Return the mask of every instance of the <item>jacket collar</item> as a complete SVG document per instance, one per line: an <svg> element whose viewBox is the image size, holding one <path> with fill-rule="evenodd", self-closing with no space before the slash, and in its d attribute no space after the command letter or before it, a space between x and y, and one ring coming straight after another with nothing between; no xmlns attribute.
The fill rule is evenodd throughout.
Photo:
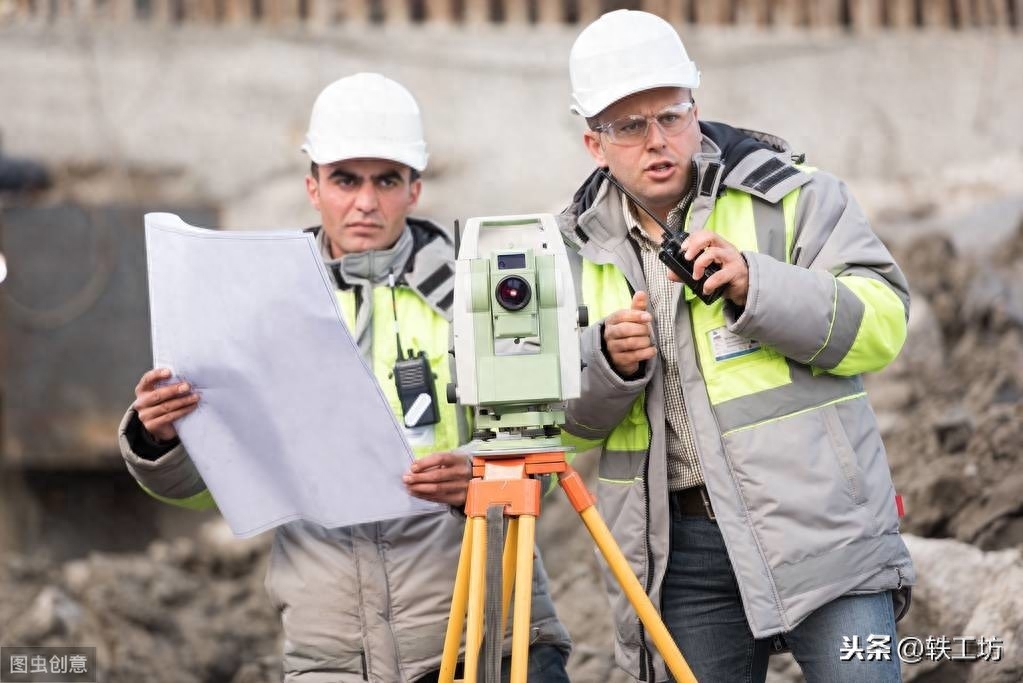
<svg viewBox="0 0 1023 683"><path fill-rule="evenodd" d="M330 258L330 248L325 231L320 230L316 237L325 264L333 276L338 287L344 289L355 284L361 285L368 283L374 285L386 283L392 273L396 278L403 274L406 264L413 253L413 240L410 227L406 224L397 241L388 249L346 254L338 259Z"/></svg>
<svg viewBox="0 0 1023 683"><path fill-rule="evenodd" d="M451 239L435 222L410 216L399 239L390 249L346 255L338 259L331 259L323 229L318 226L306 230L314 235L325 264L338 288L344 290L357 286L388 284L390 274L394 273L396 284L405 284L414 291L437 313L450 322L454 285L453 248Z"/></svg>

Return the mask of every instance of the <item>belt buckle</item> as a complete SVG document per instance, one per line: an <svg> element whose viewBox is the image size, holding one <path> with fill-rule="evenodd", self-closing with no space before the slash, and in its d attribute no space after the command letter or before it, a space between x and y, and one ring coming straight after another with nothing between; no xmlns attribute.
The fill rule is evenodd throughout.
<svg viewBox="0 0 1023 683"><path fill-rule="evenodd" d="M709 520L715 521L716 517L713 511L707 490L703 485L698 488L707 516Z"/></svg>

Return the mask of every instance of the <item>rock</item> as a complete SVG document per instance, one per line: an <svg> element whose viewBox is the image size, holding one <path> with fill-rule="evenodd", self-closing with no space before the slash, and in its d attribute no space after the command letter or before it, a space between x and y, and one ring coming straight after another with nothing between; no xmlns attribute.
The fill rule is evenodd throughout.
<svg viewBox="0 0 1023 683"><path fill-rule="evenodd" d="M1000 482L982 490L979 495L969 498L966 503L958 512L950 525L950 530L961 541L972 543L986 550L991 550L1014 546L1017 541L1011 538L1003 538L1000 532L1003 527L1012 524L1013 520L1023 517L1023 498L1020 494L1023 489L1023 472L1012 472Z"/></svg>
<svg viewBox="0 0 1023 683"><path fill-rule="evenodd" d="M283 679L283 675L280 658L274 655L267 655L255 661L246 663L241 666L231 680L231 683L277 683Z"/></svg>
<svg viewBox="0 0 1023 683"><path fill-rule="evenodd" d="M994 270L982 268L970 282L966 294L962 314L965 323L974 325L979 324L996 331L1002 330L1008 327L1023 327L1023 281L1020 281L1019 274L1013 274L1004 270Z"/></svg>
<svg viewBox="0 0 1023 683"><path fill-rule="evenodd" d="M198 551L203 560L227 576L239 576L249 572L256 557L267 550L272 540L273 534L268 533L245 539L236 538L224 518L216 518L200 526L198 538Z"/></svg>
<svg viewBox="0 0 1023 683"><path fill-rule="evenodd" d="M949 453L959 452L965 450L974 431L974 421L969 412L961 406L956 406L946 412L932 424L939 442L944 450Z"/></svg>
<svg viewBox="0 0 1023 683"><path fill-rule="evenodd" d="M898 379L899 376L886 373L882 376L872 376L867 378L866 385L870 403L877 413L887 412L895 415L896 419L900 419L900 413L912 405L915 399L915 392L912 382Z"/></svg>
<svg viewBox="0 0 1023 683"><path fill-rule="evenodd" d="M879 431L883 439L898 430L901 423L901 418L897 413L891 412L885 412L879 410L876 414L877 423Z"/></svg>
<svg viewBox="0 0 1023 683"><path fill-rule="evenodd" d="M1021 455L1021 445L1023 445L1023 403L1017 403L1010 406L1000 406L990 411L989 418L982 426L985 430L985 444L989 449L990 456L998 461L1015 462Z"/></svg>
<svg viewBox="0 0 1023 683"><path fill-rule="evenodd" d="M963 466L953 458L944 458L930 464L926 469L918 472L913 478L900 482L900 489L905 497L907 515L903 522L903 530L919 534L945 536L949 534L949 520L961 509L977 496L979 485L975 478L963 477Z"/></svg>
<svg viewBox="0 0 1023 683"><path fill-rule="evenodd" d="M7 642L22 645L38 644L52 634L64 634L70 632L83 616L81 606L60 588L55 586L47 586L39 592L29 609L18 618L5 636Z"/></svg>
<svg viewBox="0 0 1023 683"><path fill-rule="evenodd" d="M92 571L88 560L75 560L69 562L64 566L63 575L65 583L72 592L79 595L84 593L88 587L92 577Z"/></svg>
<svg viewBox="0 0 1023 683"><path fill-rule="evenodd" d="M972 683L1018 680L1012 677L1023 670L1023 652L1019 649L1023 640L1023 556L1018 549L993 552L985 552L959 541L928 539L907 535L905 539L916 566L918 582L913 591L913 603L908 615L899 625L899 637L913 636L925 639L929 636L1000 638L1003 644L1001 661L978 661L974 663L955 661L934 662L925 660L915 665L902 665L905 681L968 681Z"/></svg>
<svg viewBox="0 0 1023 683"><path fill-rule="evenodd" d="M998 386L995 392L994 402L1013 405L1018 404L1023 400L1023 389L1017 381L1011 377L1006 377Z"/></svg>
<svg viewBox="0 0 1023 683"><path fill-rule="evenodd" d="M147 550L148 557L158 564L185 568L192 565L197 561L198 554L195 541L185 537L179 537L169 541L157 540L150 544Z"/></svg>

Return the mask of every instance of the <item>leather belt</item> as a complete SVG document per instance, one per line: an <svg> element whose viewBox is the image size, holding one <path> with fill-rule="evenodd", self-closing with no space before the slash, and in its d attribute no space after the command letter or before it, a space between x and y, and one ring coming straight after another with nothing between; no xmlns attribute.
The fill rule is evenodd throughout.
<svg viewBox="0 0 1023 683"><path fill-rule="evenodd" d="M671 499L683 516L690 516L703 517L712 520L716 520L706 487L701 485L669 493Z"/></svg>

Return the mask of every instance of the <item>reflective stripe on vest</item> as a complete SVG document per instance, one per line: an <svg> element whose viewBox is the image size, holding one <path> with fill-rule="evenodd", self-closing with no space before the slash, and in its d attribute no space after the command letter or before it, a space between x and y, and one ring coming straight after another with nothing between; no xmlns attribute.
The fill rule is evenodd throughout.
<svg viewBox="0 0 1023 683"><path fill-rule="evenodd" d="M402 423L402 410L394 381L391 375L397 354L393 323L396 304L401 339L406 354L410 347L416 352L425 350L434 376L441 422L433 426L433 440L419 444L413 443L413 450L417 458L436 452L452 450L459 445L455 406L445 400L446 387L450 380L450 370L448 361L449 323L432 310L417 293L406 287L396 287L393 306L389 287L373 287L372 370L398 420ZM354 329L356 315L354 290L335 290L348 329Z"/></svg>

